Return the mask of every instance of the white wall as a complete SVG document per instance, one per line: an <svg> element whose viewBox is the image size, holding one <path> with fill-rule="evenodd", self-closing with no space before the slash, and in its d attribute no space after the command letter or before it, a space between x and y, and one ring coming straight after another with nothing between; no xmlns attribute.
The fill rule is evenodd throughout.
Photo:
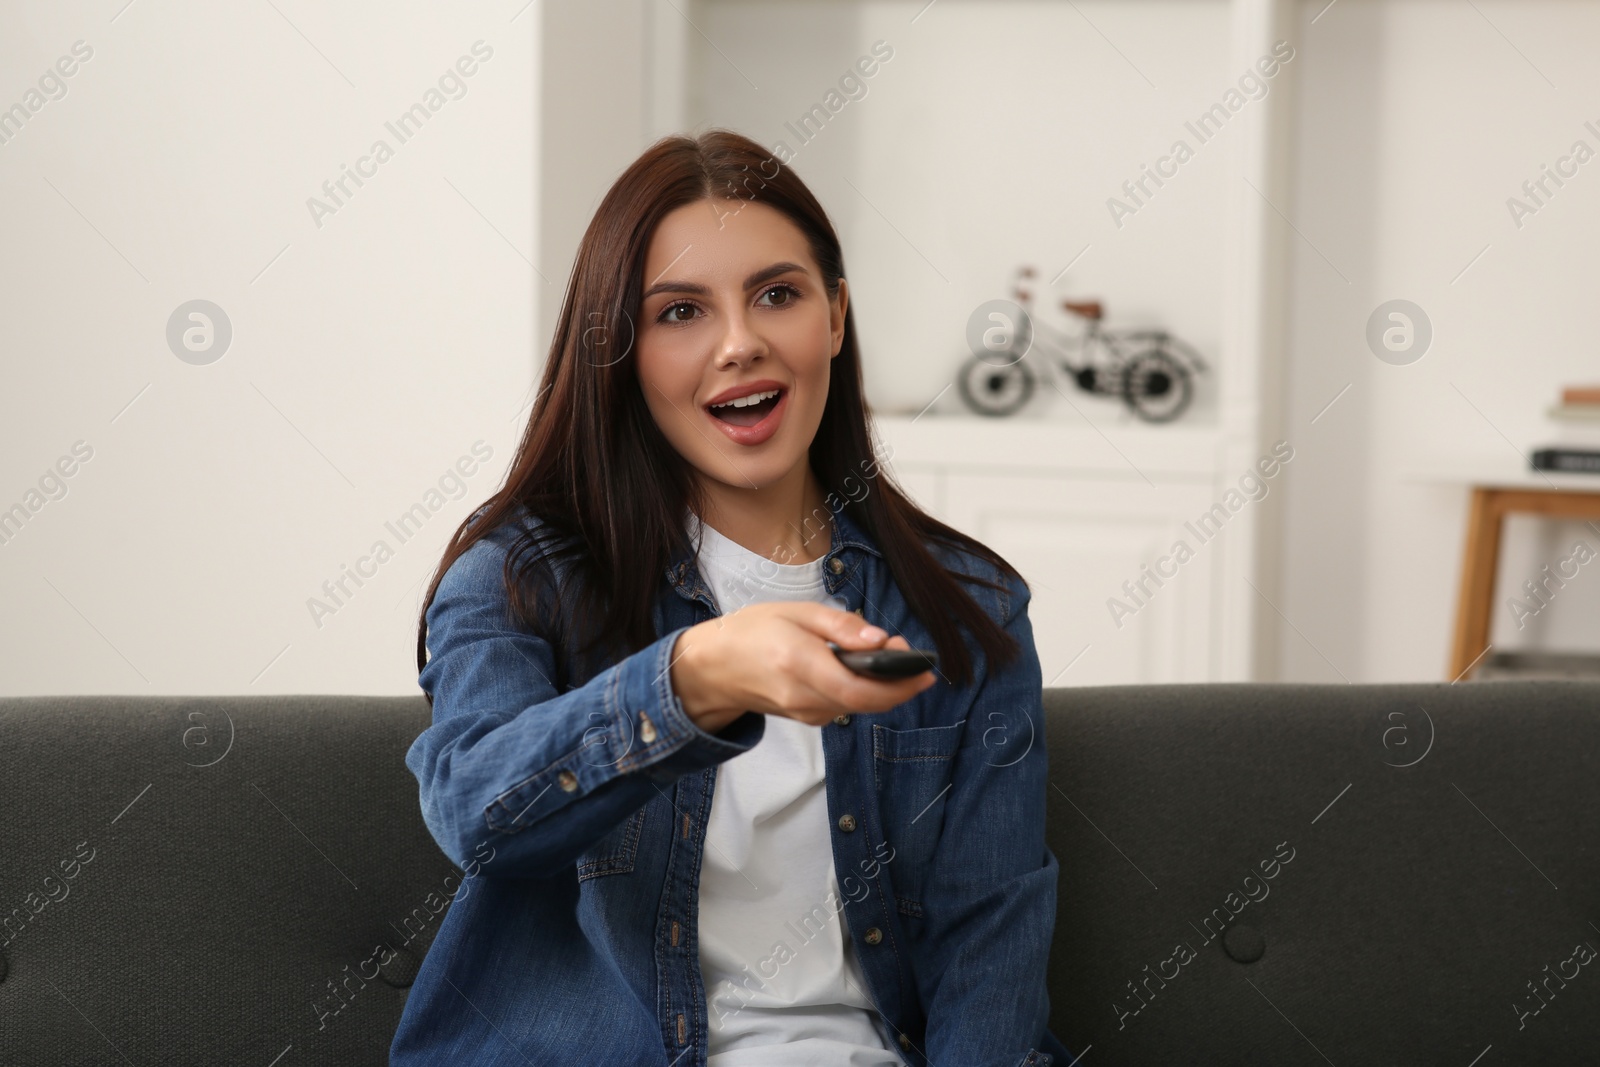
<svg viewBox="0 0 1600 1067"><path fill-rule="evenodd" d="M1285 613L1300 633L1284 628L1285 676L1305 680L1435 680L1445 674L1462 547L1466 497L1462 488L1409 481L1406 472L1438 465L1505 467L1562 431L1543 415L1562 383L1600 380L1594 326L1595 238L1600 229L1600 160L1591 161L1519 229L1505 202L1580 139L1599 152L1600 140L1583 122L1600 123L1600 69L1592 59L1600 38L1600 6L1544 0L1466 4L1428 0L1342 0L1311 24L1323 4L1307 0L1299 32L1304 56L1295 164L1293 306L1288 426L1299 451L1289 481ZM1600 647L1600 568L1590 567L1527 629L1519 633L1502 592L1495 601L1495 643L1509 649L1535 638L1564 647ZM1436 337L1420 362L1396 367L1377 361L1363 341L1367 317L1379 303L1408 298L1428 312ZM1502 575L1512 587L1567 553L1578 535L1600 549L1600 533L1570 524L1541 532L1518 519L1502 561ZM1325 415L1316 416L1348 384L1351 388Z"/></svg>
<svg viewBox="0 0 1600 1067"><path fill-rule="evenodd" d="M468 6L405 2L223 4L110 0L89 5L8 4L0 18L0 109L30 102L26 92L80 39L93 55L0 146L0 361L0 509L39 505L0 547L0 692L29 693L416 692L413 654L420 587L451 529L499 480L534 376L537 54L541 7L516 0ZM232 323L231 347L207 366L181 362L166 344L166 320L181 303L212 300ZM459 84L449 79L424 125L404 144L386 128L479 41L493 53ZM381 138L395 153L318 225L306 203ZM318 624L307 603L365 555L381 540L394 554ZM56 489L45 473L78 442L93 455ZM420 532L404 543L385 526L419 503ZM473 473L458 486L449 473L460 458Z"/></svg>

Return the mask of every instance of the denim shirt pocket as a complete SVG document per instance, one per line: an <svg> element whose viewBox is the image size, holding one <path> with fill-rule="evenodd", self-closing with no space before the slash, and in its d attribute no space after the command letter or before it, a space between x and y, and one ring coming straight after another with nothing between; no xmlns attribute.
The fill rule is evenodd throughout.
<svg viewBox="0 0 1600 1067"><path fill-rule="evenodd" d="M649 805L642 806L621 824L580 855L577 862L577 878L581 881L605 875L629 873L633 870L646 815Z"/></svg>
<svg viewBox="0 0 1600 1067"><path fill-rule="evenodd" d="M921 916L927 875L942 831L945 803L964 724L959 722L953 725L902 729L873 724L873 774L886 840L893 850L890 870L899 912L912 917Z"/></svg>

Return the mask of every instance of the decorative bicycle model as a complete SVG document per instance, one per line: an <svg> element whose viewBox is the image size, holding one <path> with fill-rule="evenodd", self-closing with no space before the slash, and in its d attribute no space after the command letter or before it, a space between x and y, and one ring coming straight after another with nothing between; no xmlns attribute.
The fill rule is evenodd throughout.
<svg viewBox="0 0 1600 1067"><path fill-rule="evenodd" d="M1047 377L1067 376L1084 392L1121 397L1135 415L1154 424L1176 419L1193 399L1193 375L1207 369L1195 349L1164 331L1113 331L1100 328L1104 310L1101 301L1061 301L1062 309L1084 321L1083 331L1077 336L1040 322L1043 332L1036 336L1036 325L1029 311L1032 295L1027 283L1036 276L1034 268L1025 266L1018 269L1014 303L994 300L979 308L969 323L969 344L974 354L959 371L956 384L965 403L978 414L998 417L1012 414L1029 402L1038 385L1034 365ZM1023 361L1037 347L1042 357Z"/></svg>

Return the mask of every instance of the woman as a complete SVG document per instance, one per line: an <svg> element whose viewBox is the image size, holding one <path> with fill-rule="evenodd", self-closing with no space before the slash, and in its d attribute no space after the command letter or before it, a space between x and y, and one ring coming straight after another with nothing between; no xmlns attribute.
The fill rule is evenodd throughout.
<svg viewBox="0 0 1600 1067"><path fill-rule="evenodd" d="M924 514L895 486L873 453L839 241L819 204L794 174L744 136L718 131L655 143L611 187L583 237L527 431L502 489L457 529L430 590L419 630L418 667L434 720L408 751L428 829L467 877L422 965L392 1047L392 1064L922 1065L973 1067L1066 1064L1069 1056L1047 1029L1046 969L1058 866L1043 842L1045 769L1038 668L1021 577L992 551ZM849 649L935 649L938 671L889 682L851 673L829 645Z"/></svg>

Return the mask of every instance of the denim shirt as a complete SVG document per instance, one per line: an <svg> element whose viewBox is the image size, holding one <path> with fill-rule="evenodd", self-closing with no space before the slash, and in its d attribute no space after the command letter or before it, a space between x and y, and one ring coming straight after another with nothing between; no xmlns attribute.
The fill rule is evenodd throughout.
<svg viewBox="0 0 1600 1067"><path fill-rule="evenodd" d="M584 679L553 645L509 621L501 567L516 530L506 525L473 545L445 572L427 613L429 658L418 682L432 699L432 722L407 751L406 764L418 779L423 820L446 855L465 874L413 984L391 1050L391 1064L566 1065L584 1063L704 1067L709 1019L697 952L697 887L717 765L761 741L766 716L750 711L713 735L693 723L670 686L673 643L684 629L717 614L692 555L671 560L654 606L655 642ZM1046 967L1055 915L1058 864L1044 842L1046 771L1040 676L1023 583L1007 578L1002 591L965 586L1020 645L1022 655L1005 669L992 672L969 637L975 680L961 689L944 680L886 713L842 714L821 729L834 868L843 898L817 902L823 915L841 911L887 1043L914 1067L1065 1067L1071 1056L1049 1030ZM929 632L912 616L877 545L840 509L824 564L829 594L914 647L934 647ZM748 965L770 978L799 939L787 928L774 931L774 953ZM946 567L1002 582L992 564L935 547Z"/></svg>

